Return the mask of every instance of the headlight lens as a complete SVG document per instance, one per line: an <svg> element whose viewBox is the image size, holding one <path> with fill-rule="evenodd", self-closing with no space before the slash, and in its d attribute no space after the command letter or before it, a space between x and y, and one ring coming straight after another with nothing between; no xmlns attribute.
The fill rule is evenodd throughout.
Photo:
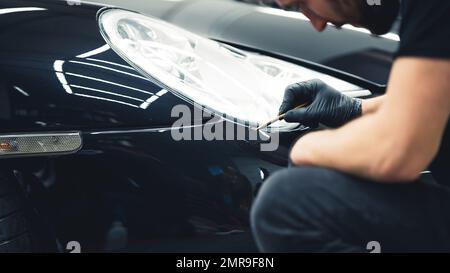
<svg viewBox="0 0 450 273"><path fill-rule="evenodd" d="M286 87L293 83L318 78L342 92L360 90L361 88L327 75L276 59L242 51L197 35L160 20L135 13L118 9L110 9L103 12L100 16L99 21L101 32L111 47L120 55L132 65L169 90L189 100L202 105L218 113L247 122L254 126L262 123L276 116ZM273 125L273 129L289 129L290 125L284 122L279 122Z"/></svg>

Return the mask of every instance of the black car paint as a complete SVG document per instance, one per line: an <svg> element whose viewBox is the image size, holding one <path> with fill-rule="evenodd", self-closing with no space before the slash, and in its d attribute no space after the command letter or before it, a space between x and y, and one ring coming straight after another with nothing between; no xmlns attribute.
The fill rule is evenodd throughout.
<svg viewBox="0 0 450 273"><path fill-rule="evenodd" d="M0 15L0 109L1 133L75 130L83 133L83 149L75 154L66 156L19 159L1 159L2 168L14 170L17 178L29 195L50 238L56 238L64 251L64 244L69 241L80 241L85 251L104 251L105 237L113 222L122 221L129 230L129 251L255 251L249 235L248 213L254 196L266 176L276 170L286 166L289 147L300 132L281 134L281 146L275 152L259 152L259 141L173 141L170 125L177 119L171 116L172 107L179 104L192 105L169 92L144 109L139 108L138 100L147 100L151 94L141 92L157 93L162 87L144 78L111 50L95 55L88 59L75 57L106 45L98 30L96 15L102 7L84 4L79 6L69 5L65 2L9 0L0 2L0 9L23 7L40 7L46 10L21 12ZM339 76L379 92L383 87L362 79L302 60L288 59L297 55L284 52L283 58ZM55 64L59 60L65 62L63 67L67 82L72 85L72 94L68 93L56 75ZM211 37L238 45L249 46L238 41L246 39L245 35L236 33ZM255 39L263 51L272 46ZM197 126L201 128L204 121L200 120ZM110 92L100 94L98 90ZM90 95L82 97L73 94Z"/></svg>

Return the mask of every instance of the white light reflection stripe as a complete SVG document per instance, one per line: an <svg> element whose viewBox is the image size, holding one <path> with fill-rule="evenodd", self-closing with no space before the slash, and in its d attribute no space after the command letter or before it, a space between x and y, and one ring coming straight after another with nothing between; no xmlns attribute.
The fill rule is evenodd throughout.
<svg viewBox="0 0 450 273"><path fill-rule="evenodd" d="M290 11L286 11L279 9L263 7L258 7L255 9L259 12L272 15L281 16L289 18L298 19L305 21L310 21L304 14L300 12Z"/></svg>
<svg viewBox="0 0 450 273"><path fill-rule="evenodd" d="M17 91L24 95L25 96L29 97L30 95L22 89L20 87L16 86L12 87Z"/></svg>
<svg viewBox="0 0 450 273"><path fill-rule="evenodd" d="M54 69L56 73L57 79L59 80L67 94L73 94L73 92L71 88L68 84L67 80L65 76L62 72L63 72L63 65L65 62L61 60L56 60L54 63Z"/></svg>
<svg viewBox="0 0 450 273"><path fill-rule="evenodd" d="M401 40L399 35L394 33L390 33L380 36L387 39L389 39L400 42L400 40Z"/></svg>
<svg viewBox="0 0 450 273"><path fill-rule="evenodd" d="M63 87L68 94L73 94L73 92L70 86L68 85L63 85Z"/></svg>
<svg viewBox="0 0 450 273"><path fill-rule="evenodd" d="M134 74L130 73L115 69L100 65L98 65L90 63L75 61L68 61L71 63L81 64L84 65L91 66L103 69L108 70L122 74L138 78L148 81L150 81L150 80L144 77Z"/></svg>
<svg viewBox="0 0 450 273"><path fill-rule="evenodd" d="M107 44L105 44L105 45L101 47L85 53L77 56L79 58L87 58L104 52L110 49L110 46Z"/></svg>
<svg viewBox="0 0 450 273"><path fill-rule="evenodd" d="M354 98L370 96L372 95L372 92L368 90L357 90L355 91L343 91L342 93L346 95Z"/></svg>
<svg viewBox="0 0 450 273"><path fill-rule="evenodd" d="M72 95L94 99L102 100L105 101L117 103L125 105L136 108L138 108L138 106L131 104L120 101L110 99L106 98L99 97L87 95L83 94L75 93Z"/></svg>
<svg viewBox="0 0 450 273"><path fill-rule="evenodd" d="M311 21L304 14L300 12L290 11L286 11L278 9L272 8L261 7L257 7L256 10L259 12L272 15L281 16L289 18L297 19L305 21ZM358 28L351 25L343 25L342 28L344 29L351 30L368 34L371 34L369 33L371 32L366 29L362 28ZM388 39L395 41L400 41L400 36L394 33L389 33L384 35L378 36L380 37ZM328 25L333 25L329 23L328 23Z"/></svg>
<svg viewBox="0 0 450 273"><path fill-rule="evenodd" d="M61 60L56 60L54 63L54 70L57 72L63 72L63 64L66 62Z"/></svg>
<svg viewBox="0 0 450 273"><path fill-rule="evenodd" d="M91 80L105 83L120 87L126 88L132 90L139 92L145 93L146 94L153 95L154 93L136 88L128 86L123 85L118 83L112 82L97 78L87 76L73 73L65 73L66 75L76 77L87 79Z"/></svg>
<svg viewBox="0 0 450 273"><path fill-rule="evenodd" d="M88 90L90 91L102 93L110 95L115 96L126 98L131 100L140 101L138 102L143 102L144 100L133 97L128 96L111 92L97 89L93 88L76 85L70 84L71 87L74 88Z"/></svg>
<svg viewBox="0 0 450 273"><path fill-rule="evenodd" d="M162 96L167 93L168 93L168 91L164 89L163 89L157 93L153 96L148 99L143 103L140 106L141 109L147 109L150 105L150 104L154 102Z"/></svg>
<svg viewBox="0 0 450 273"><path fill-rule="evenodd" d="M168 94L168 91L164 89L163 89L157 93L156 92L156 96L159 96L160 97L166 94L167 92Z"/></svg>
<svg viewBox="0 0 450 273"><path fill-rule="evenodd" d="M352 26L347 24L342 26L343 29L351 30L364 33L370 35L371 35L371 32L368 30L364 28L360 28ZM400 40L400 36L394 33L388 33L388 34L377 36L383 38L399 42ZM331 25L330 23L329 25Z"/></svg>
<svg viewBox="0 0 450 273"><path fill-rule="evenodd" d="M48 10L44 8L32 7L24 7L22 8L10 8L0 9L0 15L14 13L22 12L39 11L44 11Z"/></svg>
<svg viewBox="0 0 450 273"><path fill-rule="evenodd" d="M131 70L133 70L135 69L129 66L124 65L113 62L111 62L103 60L92 58L86 58L86 60L88 60L96 62L104 63L108 64L113 65L124 68Z"/></svg>
<svg viewBox="0 0 450 273"><path fill-rule="evenodd" d="M141 109L147 109L149 106L153 101L149 101L149 100L143 103L139 106ZM155 100L160 97L153 96L155 97L154 101Z"/></svg>
<svg viewBox="0 0 450 273"><path fill-rule="evenodd" d="M67 93L72 94L73 94L73 92L70 86L69 86L67 81L63 73L59 72L56 72L56 75L58 79Z"/></svg>
<svg viewBox="0 0 450 273"><path fill-rule="evenodd" d="M56 72L56 73L58 80L62 83L60 84L67 85L68 85L68 83L63 73L59 72Z"/></svg>

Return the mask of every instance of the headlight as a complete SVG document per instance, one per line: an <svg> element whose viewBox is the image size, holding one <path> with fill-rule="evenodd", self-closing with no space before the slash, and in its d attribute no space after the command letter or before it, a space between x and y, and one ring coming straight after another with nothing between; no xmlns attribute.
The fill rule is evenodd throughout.
<svg viewBox="0 0 450 273"><path fill-rule="evenodd" d="M167 89L184 98L204 106L219 114L223 114L236 119L247 122L254 126L274 117L278 114L278 109L282 101L285 88L290 84L297 82L318 78L341 91L353 91L362 89L338 79L289 63L272 58L242 51L197 35L160 20L135 13L118 9L110 9L103 12L99 18L101 32L111 47L129 63ZM279 129L286 129L292 126L282 122L272 125Z"/></svg>

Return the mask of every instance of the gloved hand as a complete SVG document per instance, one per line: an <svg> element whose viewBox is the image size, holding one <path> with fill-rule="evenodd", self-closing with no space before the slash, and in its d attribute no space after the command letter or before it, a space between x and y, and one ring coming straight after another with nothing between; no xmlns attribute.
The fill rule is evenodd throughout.
<svg viewBox="0 0 450 273"><path fill-rule="evenodd" d="M280 115L286 112L285 120L288 122L296 122L314 128L320 123L333 128L339 127L352 120L362 115L362 101L345 95L324 83L320 80L309 81L298 83L288 86L285 92L284 99L279 111ZM307 102L309 105L303 108L295 109L294 108Z"/></svg>

